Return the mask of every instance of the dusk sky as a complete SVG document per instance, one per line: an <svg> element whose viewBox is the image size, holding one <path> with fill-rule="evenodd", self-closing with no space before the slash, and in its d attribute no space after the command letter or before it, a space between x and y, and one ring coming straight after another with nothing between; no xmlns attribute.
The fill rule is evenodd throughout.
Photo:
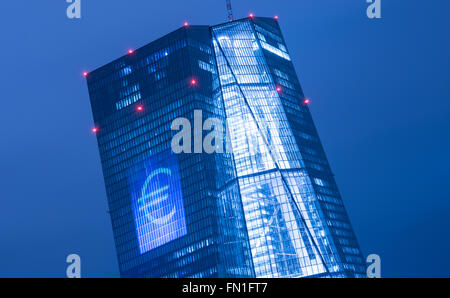
<svg viewBox="0 0 450 298"><path fill-rule="evenodd" d="M450 190L450 33L450 1L382 0L382 19L367 19L365 0L306 0L296 1L241 0L232 2L236 18L246 17L251 11L257 16L277 16L304 91L311 100L311 111L364 256L377 253L381 258L382 277L415 277L450 276ZM2 1L0 5L2 34L0 83L2 103L0 114L0 240L0 277L65 277L67 255L74 253L81 255L82 277L119 277L119 272L96 138L91 132L93 121L86 82L82 73L99 67L125 54L131 48L138 48L182 26L185 21L199 25L212 25L225 22L227 17L225 0L153 1L82 0L82 18L70 20L66 15L66 0L53 1Z"/></svg>

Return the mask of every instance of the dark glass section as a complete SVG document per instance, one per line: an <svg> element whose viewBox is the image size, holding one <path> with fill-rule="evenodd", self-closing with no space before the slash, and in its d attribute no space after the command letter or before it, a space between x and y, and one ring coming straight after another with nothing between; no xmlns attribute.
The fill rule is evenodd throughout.
<svg viewBox="0 0 450 298"><path fill-rule="evenodd" d="M249 277L253 275L246 231L239 194L234 178L234 167L229 154L184 153L178 154L171 153L171 140L177 131L170 128L176 118L184 117L194 124L194 112L200 110L204 119L213 117L225 122L211 45L210 31L208 26L191 26L176 31L164 37L90 73L88 77L89 90L95 123L99 130L97 135L121 275L125 277L212 277L216 276ZM177 195L177 176L182 193ZM182 201L174 200L174 195ZM176 160L169 164L168 159Z"/></svg>

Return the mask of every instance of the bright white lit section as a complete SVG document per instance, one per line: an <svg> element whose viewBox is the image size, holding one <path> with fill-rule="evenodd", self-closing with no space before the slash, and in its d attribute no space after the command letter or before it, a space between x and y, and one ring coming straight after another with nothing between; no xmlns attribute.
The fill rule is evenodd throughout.
<svg viewBox="0 0 450 298"><path fill-rule="evenodd" d="M120 91L120 98L123 98L117 102L116 103L116 110L120 110L140 100L141 98L140 88L139 84L135 84L133 85L125 88Z"/></svg>
<svg viewBox="0 0 450 298"><path fill-rule="evenodd" d="M116 109L119 110L120 110L140 100L141 99L141 95L139 91L138 93L131 95L123 99L116 103Z"/></svg>
<svg viewBox="0 0 450 298"><path fill-rule="evenodd" d="M215 70L214 66L209 63L207 63L201 60L198 60L199 66L199 68L212 73L214 74L215 72Z"/></svg>
<svg viewBox="0 0 450 298"><path fill-rule="evenodd" d="M275 47L263 41L259 41L261 42L261 46L266 50L280 57L289 61L291 61L291 60L290 56L286 53Z"/></svg>
<svg viewBox="0 0 450 298"><path fill-rule="evenodd" d="M300 154L286 116L275 82L263 51L264 46L285 59L290 60L289 55L267 43L252 27L250 22L236 22L213 29L213 42L224 105L227 117L227 122L243 206L253 262L256 277L299 277L315 275L327 272L314 244L318 237L313 229L312 221L319 217L314 202L309 196L313 189L304 190L310 185L307 175L299 170L303 167ZM287 182L290 186L291 196L282 179L281 170L292 173ZM274 40L279 43L282 39L274 34L265 33L272 44ZM300 220L300 215L293 200L295 200L306 223ZM316 222L314 229L321 230Z"/></svg>
<svg viewBox="0 0 450 298"><path fill-rule="evenodd" d="M127 66L123 68L120 72L120 77L123 77L131 74L132 73L132 69L131 66Z"/></svg>

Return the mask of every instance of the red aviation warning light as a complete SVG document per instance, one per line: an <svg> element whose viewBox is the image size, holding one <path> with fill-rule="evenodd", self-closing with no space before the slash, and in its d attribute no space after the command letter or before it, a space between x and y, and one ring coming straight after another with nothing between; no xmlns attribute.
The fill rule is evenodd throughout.
<svg viewBox="0 0 450 298"><path fill-rule="evenodd" d="M189 25L190 24L186 21L185 23L184 21L184 27L188 27Z"/></svg>
<svg viewBox="0 0 450 298"><path fill-rule="evenodd" d="M274 17L275 20L278 20L279 18L278 14L277 16L276 14Z"/></svg>
<svg viewBox="0 0 450 298"><path fill-rule="evenodd" d="M250 18L254 18L254 14L252 13L250 13L249 16Z"/></svg>
<svg viewBox="0 0 450 298"><path fill-rule="evenodd" d="M91 131L93 132L91 133L95 133L94 134L98 132L99 129L97 127L93 127Z"/></svg>
<svg viewBox="0 0 450 298"><path fill-rule="evenodd" d="M197 84L197 80L196 79L192 79L190 83L192 86L198 85Z"/></svg>
<svg viewBox="0 0 450 298"><path fill-rule="evenodd" d="M144 109L142 105L140 105L136 107L136 110L139 112L143 111Z"/></svg>
<svg viewBox="0 0 450 298"><path fill-rule="evenodd" d="M86 77L88 76L88 73L87 72L83 72L83 76Z"/></svg>
<svg viewBox="0 0 450 298"><path fill-rule="evenodd" d="M277 86L276 90L278 91L276 92L280 92L278 93L282 92L282 88L279 86Z"/></svg>
<svg viewBox="0 0 450 298"><path fill-rule="evenodd" d="M303 102L305 103L303 104L309 104L310 103L310 99L306 98L305 98Z"/></svg>
<svg viewBox="0 0 450 298"><path fill-rule="evenodd" d="M134 50L133 49L129 49L128 52L128 54L133 54L134 52Z"/></svg>

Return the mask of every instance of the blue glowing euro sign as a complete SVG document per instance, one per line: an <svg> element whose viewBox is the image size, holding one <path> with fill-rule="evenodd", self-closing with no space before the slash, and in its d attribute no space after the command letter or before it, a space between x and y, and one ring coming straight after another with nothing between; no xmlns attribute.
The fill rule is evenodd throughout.
<svg viewBox="0 0 450 298"><path fill-rule="evenodd" d="M130 175L131 194L133 211L138 242L141 254L160 246L187 234L185 215L177 159L169 150L151 158L142 166L140 171L134 172Z"/></svg>

